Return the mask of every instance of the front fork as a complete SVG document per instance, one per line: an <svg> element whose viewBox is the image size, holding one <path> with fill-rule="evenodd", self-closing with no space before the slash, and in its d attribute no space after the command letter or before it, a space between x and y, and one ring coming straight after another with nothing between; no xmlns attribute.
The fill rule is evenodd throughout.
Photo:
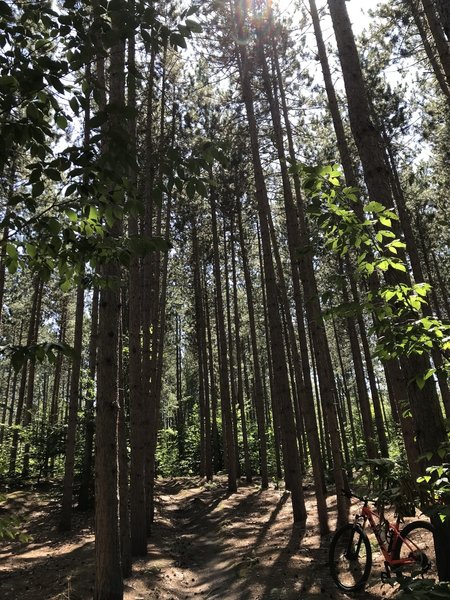
<svg viewBox="0 0 450 600"><path fill-rule="evenodd" d="M362 535L358 535L358 541L356 547L354 544L354 534L350 539L348 547L346 553L346 557L350 560L355 559L359 554L360 549L362 542ZM359 532L363 533L364 527L367 518L361 515L356 515L354 523L354 532Z"/></svg>

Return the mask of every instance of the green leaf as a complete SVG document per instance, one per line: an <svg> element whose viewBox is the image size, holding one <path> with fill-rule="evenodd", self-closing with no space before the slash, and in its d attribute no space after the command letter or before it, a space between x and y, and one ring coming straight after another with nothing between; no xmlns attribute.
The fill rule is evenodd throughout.
<svg viewBox="0 0 450 600"><path fill-rule="evenodd" d="M56 169L51 168L47 168L45 171L45 175L50 179L54 181L59 181L61 180L61 176L60 172Z"/></svg>
<svg viewBox="0 0 450 600"><path fill-rule="evenodd" d="M189 181L188 182L186 188L186 192L189 199L191 200L194 198L196 191L196 187L193 181L191 180Z"/></svg>
<svg viewBox="0 0 450 600"><path fill-rule="evenodd" d="M363 207L366 212L371 212L378 213L382 212L385 210L385 206L380 203L375 201L372 201Z"/></svg>
<svg viewBox="0 0 450 600"><path fill-rule="evenodd" d="M186 19L185 24L187 28L191 31L195 33L201 33L202 31L202 27L200 23L191 19Z"/></svg>
<svg viewBox="0 0 450 600"><path fill-rule="evenodd" d="M12 274L16 273L18 266L18 260L16 259L11 259L9 260L8 260L6 265L9 273Z"/></svg>
<svg viewBox="0 0 450 600"><path fill-rule="evenodd" d="M207 189L203 181L201 180L197 180L197 191L201 197L206 198L208 195Z"/></svg>
<svg viewBox="0 0 450 600"><path fill-rule="evenodd" d="M66 214L69 218L71 222L76 223L78 220L78 216L76 212L72 209L69 208L65 210Z"/></svg>
<svg viewBox="0 0 450 600"><path fill-rule="evenodd" d="M17 249L15 245L11 243L7 243L6 246L6 252L9 257L14 260L17 260L18 258L18 253Z"/></svg>
<svg viewBox="0 0 450 600"><path fill-rule="evenodd" d="M2 75L4 76L0 76L0 90L4 93L10 93L14 91L19 88L19 83L16 78L10 75Z"/></svg>
<svg viewBox="0 0 450 600"><path fill-rule="evenodd" d="M53 217L50 217L47 222L47 226L49 230L53 235L57 235L59 234L61 229L61 225L57 219Z"/></svg>
<svg viewBox="0 0 450 600"><path fill-rule="evenodd" d="M27 242L26 244L25 242L25 246L27 254L32 258L34 258L37 254L37 248L33 245L32 244Z"/></svg>
<svg viewBox="0 0 450 600"><path fill-rule="evenodd" d="M175 32L170 35L170 42L172 46L179 47L185 49L187 49L186 39L180 34Z"/></svg>
<svg viewBox="0 0 450 600"><path fill-rule="evenodd" d="M72 285L72 283L70 280L66 279L60 284L60 288L63 292L67 292L71 289Z"/></svg>
<svg viewBox="0 0 450 600"><path fill-rule="evenodd" d="M65 116L63 115L58 115L56 118L56 123L60 129L64 130L67 128L68 124L68 122Z"/></svg>
<svg viewBox="0 0 450 600"><path fill-rule="evenodd" d="M405 272L406 272L406 267L403 263L394 261L392 261L390 265L393 268L400 271Z"/></svg>
<svg viewBox="0 0 450 600"><path fill-rule="evenodd" d="M37 181L32 187L32 194L33 198L40 196L43 192L45 188L45 186L44 182L40 181Z"/></svg>
<svg viewBox="0 0 450 600"><path fill-rule="evenodd" d="M107 114L104 112L100 112L90 119L89 123L89 127L93 129L102 126L107 120Z"/></svg>

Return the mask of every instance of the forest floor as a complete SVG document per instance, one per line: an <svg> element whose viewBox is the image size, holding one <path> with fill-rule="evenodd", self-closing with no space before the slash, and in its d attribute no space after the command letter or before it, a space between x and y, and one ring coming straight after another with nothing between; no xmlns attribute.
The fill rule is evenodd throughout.
<svg viewBox="0 0 450 600"><path fill-rule="evenodd" d="M296 600L331 599L342 600L350 597L337 589L330 579L327 558L330 536L320 538L312 489L305 489L309 517L305 526L292 526L290 495L273 487L264 492L255 484L240 483L238 493L227 495L225 477L219 477L213 484L205 485L199 478L182 478L157 481L156 518L146 558L134 561L133 576L125 582L125 600L182 600L195 598L213 600ZM40 491L11 492L1 512L9 509L21 513L23 521L22 531L28 536L28 541L3 544L0 548L0 599L5 600L88 600L92 599L94 558L93 513L75 512L72 533L58 533L59 500L53 493ZM381 582L382 559L375 549L372 574L367 588L355 597L371 600L391 597L395 593L392 587ZM335 515L335 499L332 495L328 500L333 530Z"/></svg>

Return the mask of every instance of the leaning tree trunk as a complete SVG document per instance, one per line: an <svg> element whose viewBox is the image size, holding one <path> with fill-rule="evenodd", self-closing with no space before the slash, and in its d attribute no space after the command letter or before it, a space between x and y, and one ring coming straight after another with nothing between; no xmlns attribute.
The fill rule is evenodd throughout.
<svg viewBox="0 0 450 600"><path fill-rule="evenodd" d="M296 254L300 245L300 237L298 221L291 184L288 172L280 110L278 99L273 92L271 79L268 68L261 37L258 44L259 48L259 58L262 68L262 73L265 92L268 100L273 123L275 143L281 170L289 252L297 318L301 328L301 322L303 309L299 275ZM320 529L322 534L326 534L328 530L328 524L326 500L324 491L323 468L318 431L311 386L306 383L301 373L301 363L295 339L292 339L292 347L296 367L299 371L297 378L298 384L302 392L302 411L304 416L313 469ZM290 311L286 306L286 319L290 322ZM284 89L282 80L277 80L278 87Z"/></svg>
<svg viewBox="0 0 450 600"><path fill-rule="evenodd" d="M350 123L357 147L360 155L369 194L372 198L388 206L392 206L393 199L389 183L393 179L384 160L382 142L376 129L370 119L370 108L351 26L344 0L327 0L330 10L336 37L348 103ZM412 356L400 358L403 376L409 384L408 389L409 403L414 420L417 449L422 456L430 453L434 456L431 462L440 462L437 453L440 446L447 438L434 382L429 378L422 390L414 383L417 374L427 373L430 361L424 356ZM450 577L449 525L438 522L435 533L439 578ZM399 282L388 271L386 274L388 282L395 284ZM409 283L408 279L403 277L401 282ZM422 462L421 469L425 468L426 464Z"/></svg>
<svg viewBox="0 0 450 600"><path fill-rule="evenodd" d="M450 86L450 44L446 37L441 23L436 13L435 7L432 0L421 0L426 17L438 54L440 63L444 72L447 84Z"/></svg>
<svg viewBox="0 0 450 600"><path fill-rule="evenodd" d="M322 315L311 253L303 251L304 247L308 247L310 237L306 221L304 206L298 174L294 174L294 187L297 206L297 216L295 209L284 156L284 149L279 142L280 163L285 184L285 199L288 223L294 219L299 229L291 229L293 246L292 251L300 255L298 262L298 269L303 288L304 304L309 324L313 331L313 351L316 356L316 361L322 368L318 371L320 394L325 418L327 422L333 459L333 470L337 493L338 519L339 523L344 523L347 519L347 502L341 491L345 486L345 480L338 421L333 391L334 387L334 381L329 354L329 348ZM292 131L285 98L283 81L277 58L276 52L274 52L278 86L280 91L285 126L288 142L290 160L296 162ZM312 417L315 411L310 399L307 414L310 414L308 428L313 430L317 427ZM307 393L311 392L306 374L305 379L308 383ZM298 289L295 296L300 300L300 293ZM303 337L302 353L305 349L305 341ZM298 319L301 324L301 318L298 312ZM276 129L281 128L281 122Z"/></svg>
<svg viewBox="0 0 450 600"><path fill-rule="evenodd" d="M270 239L269 218L270 209L259 149L258 133L250 74L250 65L246 46L236 46L236 51L238 60L242 95L246 111L251 145L251 150L259 217L263 255L264 270L268 307L268 314L274 381L274 388L276 392L276 401L279 405L284 446L285 468L285 476L290 485L294 522L306 520L306 515L295 428L295 423L290 392L282 329L282 324L278 299L278 292ZM237 31L237 39L244 39L244 19L238 2L235 2L235 12Z"/></svg>
<svg viewBox="0 0 450 600"><path fill-rule="evenodd" d="M382 144L378 132L370 120L370 108L351 26L344 0L328 0L339 52L348 102L350 123L361 160L370 197L390 207L394 202L389 184L391 177L384 159ZM413 383L408 386L408 392L411 409L415 423L418 448L420 453L434 452L446 437L434 382L428 379L422 391ZM402 369L406 382L414 381L417 374L428 372L429 362L426 356L413 356L409 358L403 357L401 361ZM387 280L393 283L398 283L393 274L386 272Z"/></svg>
<svg viewBox="0 0 450 600"><path fill-rule="evenodd" d="M450 105L450 86L446 78L435 52L435 50L432 46L428 37L428 33L426 26L418 9L417 2L416 0L407 0L407 4L408 4L418 31L422 41L423 46L440 88L446 98L448 104Z"/></svg>

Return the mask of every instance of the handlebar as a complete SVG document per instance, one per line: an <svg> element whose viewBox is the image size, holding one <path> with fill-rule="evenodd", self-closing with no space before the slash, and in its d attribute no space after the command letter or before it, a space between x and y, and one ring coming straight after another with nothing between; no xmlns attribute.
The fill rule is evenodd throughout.
<svg viewBox="0 0 450 600"><path fill-rule="evenodd" d="M365 496L360 496L350 489L346 490L347 489L342 489L342 494L348 498L355 498L367 504L370 500L371 501L369 497Z"/></svg>

